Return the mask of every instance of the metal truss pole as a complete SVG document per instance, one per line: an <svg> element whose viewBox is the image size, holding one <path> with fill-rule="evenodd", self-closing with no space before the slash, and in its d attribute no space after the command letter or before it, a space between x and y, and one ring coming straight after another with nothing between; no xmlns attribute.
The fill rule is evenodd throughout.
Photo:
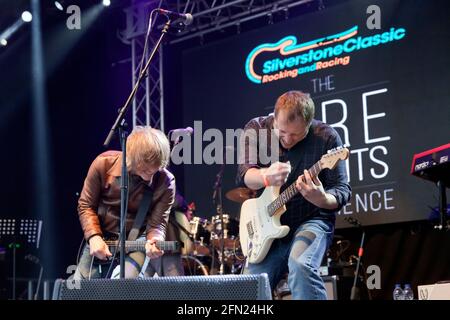
<svg viewBox="0 0 450 320"><path fill-rule="evenodd" d="M118 35L123 42L131 45L132 77L133 86L138 76L140 62L144 44L148 20L151 10L162 6L167 10L185 13L191 13L194 17L194 23L187 29L178 33L175 39L171 43L181 42L196 37L202 38L205 34L220 31L235 26L240 30L241 25L249 21L266 15L271 17L275 13L284 11L287 18L289 14L289 10L294 7L314 2L318 2L319 8L324 5L321 0L217 0L151 0L146 2L138 1L133 1L131 6L125 9L126 19L126 29ZM137 125L150 125L164 131L164 116L162 46L150 68L148 76L139 91L133 104L133 127ZM150 36L149 48L153 46L157 40ZM155 30L160 30L160 26L155 25Z"/></svg>

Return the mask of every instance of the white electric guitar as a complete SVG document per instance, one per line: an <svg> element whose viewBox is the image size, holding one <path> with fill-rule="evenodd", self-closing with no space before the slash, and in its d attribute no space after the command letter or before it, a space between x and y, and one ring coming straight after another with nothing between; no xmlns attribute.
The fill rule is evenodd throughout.
<svg viewBox="0 0 450 320"><path fill-rule="evenodd" d="M289 227L280 225L280 217L286 210L285 204L297 194L296 182L294 182L280 194L280 187L271 186L266 188L259 198L246 200L241 206L239 233L242 250L250 263L260 263L266 256L274 239L286 236L289 232ZM344 146L331 150L326 154L308 170L312 177L316 177L324 168L333 169L340 160L347 160L350 151Z"/></svg>

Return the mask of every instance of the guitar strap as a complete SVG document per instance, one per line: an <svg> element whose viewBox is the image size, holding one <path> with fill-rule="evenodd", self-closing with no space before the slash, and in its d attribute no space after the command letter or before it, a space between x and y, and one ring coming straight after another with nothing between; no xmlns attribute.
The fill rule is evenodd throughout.
<svg viewBox="0 0 450 320"><path fill-rule="evenodd" d="M169 223L171 223L176 227L183 232L184 232L192 241L193 237L192 233L183 226L176 220L175 213L174 211L171 211L171 215L172 219L169 219Z"/></svg>
<svg viewBox="0 0 450 320"><path fill-rule="evenodd" d="M145 186L142 199L135 219L131 230L129 233L127 240L132 241L136 240L139 235L140 230L143 224L145 218L151 205L152 200L153 196L153 188L150 186ZM153 177L154 181L159 178L159 174L157 174Z"/></svg>

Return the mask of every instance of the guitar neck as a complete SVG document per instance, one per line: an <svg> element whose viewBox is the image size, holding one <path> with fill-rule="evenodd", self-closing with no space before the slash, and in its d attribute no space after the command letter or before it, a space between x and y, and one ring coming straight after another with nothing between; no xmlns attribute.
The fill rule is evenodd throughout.
<svg viewBox="0 0 450 320"><path fill-rule="evenodd" d="M269 204L268 209L270 216L273 216L277 211L279 209L282 207L295 196L298 192L297 188L296 187L296 181L295 181L280 194L273 202ZM321 171L322 170L321 166L320 161L318 161L310 168L308 170L312 178L316 178Z"/></svg>
<svg viewBox="0 0 450 320"><path fill-rule="evenodd" d="M156 245L160 250L167 251L175 251L179 250L179 242L177 241L158 241L157 240ZM145 247L146 241L125 241L125 249L127 252L134 251L145 251ZM120 249L120 245L119 241L115 240L116 241L105 241L107 245L108 245L110 249Z"/></svg>

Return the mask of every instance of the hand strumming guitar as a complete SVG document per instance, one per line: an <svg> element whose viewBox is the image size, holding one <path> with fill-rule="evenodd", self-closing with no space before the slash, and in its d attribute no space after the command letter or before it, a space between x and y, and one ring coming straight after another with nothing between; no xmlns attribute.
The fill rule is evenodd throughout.
<svg viewBox="0 0 450 320"><path fill-rule="evenodd" d="M150 259L154 259L158 258L164 254L164 251L160 250L156 245L156 242L162 240L156 237L152 237L149 241L148 239L145 245L146 253L146 254Z"/></svg>
<svg viewBox="0 0 450 320"><path fill-rule="evenodd" d="M286 181L288 176L291 171L291 166L289 162L286 163L282 162L274 162L269 168L265 169L261 169L261 174L263 178L264 184L266 186L279 186L283 185Z"/></svg>

